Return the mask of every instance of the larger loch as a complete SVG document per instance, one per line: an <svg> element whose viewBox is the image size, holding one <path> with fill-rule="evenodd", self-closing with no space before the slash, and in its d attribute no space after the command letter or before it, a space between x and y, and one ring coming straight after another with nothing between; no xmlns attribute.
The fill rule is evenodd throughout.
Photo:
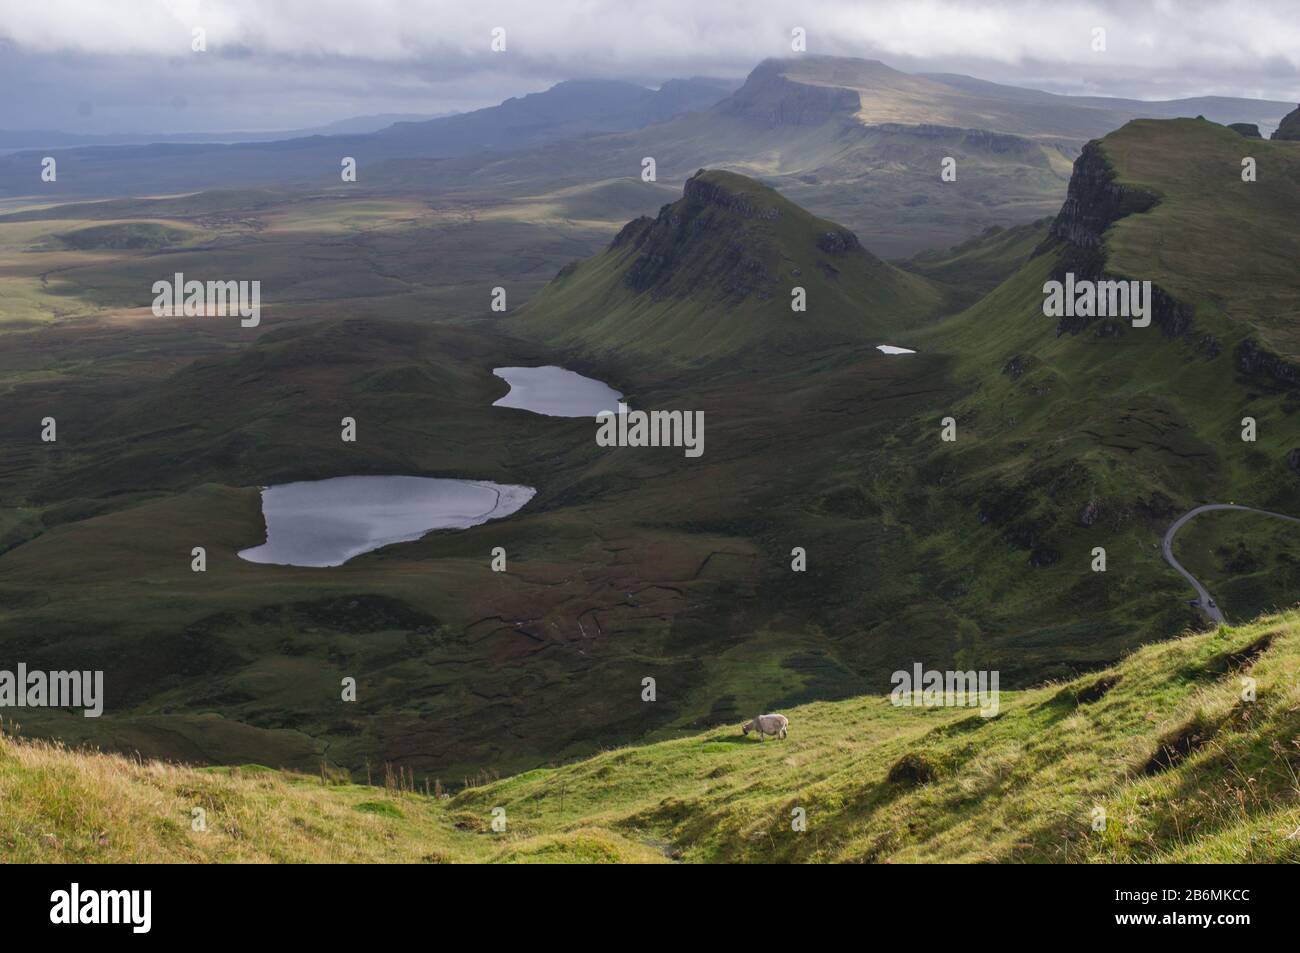
<svg viewBox="0 0 1300 953"><path fill-rule="evenodd" d="M536 494L532 487L477 481L401 476L349 476L316 481L304 481L268 487L262 491L262 507L267 529L267 542L238 553L241 558L252 562L311 567L335 567L356 556L391 544L416 540L435 529L464 529L515 513Z"/></svg>
<svg viewBox="0 0 1300 953"><path fill-rule="evenodd" d="M263 488L262 508L267 530L267 542L239 552L239 556L249 562L307 567L336 567L364 553L396 543L414 541L436 529L464 529L514 514L537 493L532 487L479 481L405 476L350 476L314 481L302 481ZM494 370L512 389L493 405L521 409L552 417L594 417L603 410L615 411L622 394L602 382L553 365L540 367L501 367Z"/></svg>

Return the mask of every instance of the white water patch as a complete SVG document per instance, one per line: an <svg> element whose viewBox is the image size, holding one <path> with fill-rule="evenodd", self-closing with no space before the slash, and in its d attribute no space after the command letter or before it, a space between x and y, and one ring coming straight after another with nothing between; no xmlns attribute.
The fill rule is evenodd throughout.
<svg viewBox="0 0 1300 953"><path fill-rule="evenodd" d="M494 402L493 406L517 408L548 416L569 417L594 417L601 411L615 411L622 394L602 382L556 366L537 367L503 367L494 369L493 373L507 382L512 388L505 396Z"/></svg>
<svg viewBox="0 0 1300 953"><path fill-rule="evenodd" d="M876 348L885 354L890 355L915 354L917 351L890 345L881 344Z"/></svg>
<svg viewBox="0 0 1300 953"><path fill-rule="evenodd" d="M262 506L267 528L267 542L237 554L249 562L310 567L335 567L358 555L396 543L417 540L434 529L463 529L514 514L534 496L537 490L526 486L497 484L492 482L400 476L349 476L316 481L304 481L263 488Z"/></svg>

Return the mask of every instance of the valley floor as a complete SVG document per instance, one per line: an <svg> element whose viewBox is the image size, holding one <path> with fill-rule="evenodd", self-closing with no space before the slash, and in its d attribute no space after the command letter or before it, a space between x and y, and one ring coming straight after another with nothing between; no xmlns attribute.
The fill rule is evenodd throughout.
<svg viewBox="0 0 1300 953"><path fill-rule="evenodd" d="M1233 862L1300 861L1300 614L1293 610L1238 627L1225 627L1142 648L1110 669L1027 691L1002 693L1000 714L987 719L971 708L906 708L875 696L791 707L789 740L760 742L729 725L668 741L611 750L581 761L463 787L452 797L425 795L392 775L381 788L260 768L190 768L0 736L0 856L9 861L440 862L886 861L891 862ZM792 829L797 807L806 814L806 831Z"/></svg>

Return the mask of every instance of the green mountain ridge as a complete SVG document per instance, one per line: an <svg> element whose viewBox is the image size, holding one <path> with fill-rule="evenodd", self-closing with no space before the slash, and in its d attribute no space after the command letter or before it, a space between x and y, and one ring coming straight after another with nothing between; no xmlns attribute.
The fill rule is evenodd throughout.
<svg viewBox="0 0 1300 953"><path fill-rule="evenodd" d="M1220 126L1198 120L1139 120L1087 147L1076 165L1069 197L1035 255L983 300L919 335L919 346L959 355L953 378L966 392L950 409L966 438L924 454L925 498L961 525L963 508L978 518L977 539L999 538L1035 570L1021 575L982 545L971 546L951 564L981 578L995 596L985 609L970 599L966 612L1003 614L1020 599L1035 608L1010 612L1018 617L1117 619L1156 638L1192 621L1181 606L1183 589L1158 559L1155 538L1171 518L1201 502L1235 502L1300 514L1300 478L1292 451L1300 442L1300 420L1289 358L1297 290L1292 274L1296 236L1286 223L1295 212L1297 154L1284 144L1250 143ZM1043 316L1043 283L1071 270L1081 278L1109 276L1152 281L1157 291L1153 326L1138 330L1121 318L1057 320ZM1255 574L1249 603L1280 606L1293 601L1299 580L1286 561ZM1253 151L1266 175L1254 184L1240 179L1243 146ZM1110 561L1105 574L1086 571L1099 545ZM1249 415L1259 424L1257 441L1241 440L1242 420Z"/></svg>
<svg viewBox="0 0 1300 953"><path fill-rule="evenodd" d="M640 218L625 226L602 256L566 267L514 320L520 328L560 346L584 348L594 359L606 354L700 364L757 350L811 350L846 343L885 343L884 338L935 313L940 295L925 279L902 272L865 251L853 232L811 215L767 187L733 173L702 170L686 182L682 199L663 208L656 219ZM807 310L793 311L792 292L802 288Z"/></svg>

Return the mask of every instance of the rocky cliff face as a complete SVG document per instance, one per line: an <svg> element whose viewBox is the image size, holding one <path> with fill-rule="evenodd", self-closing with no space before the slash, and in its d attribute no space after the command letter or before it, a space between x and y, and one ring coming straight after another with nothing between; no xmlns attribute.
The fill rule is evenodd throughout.
<svg viewBox="0 0 1300 953"><path fill-rule="evenodd" d="M767 261L770 256L761 244L741 237L736 227L737 220L774 221L780 217L780 209L710 180L703 169L685 183L682 200L663 206L655 219L639 218L623 228L610 247L627 247L634 255L623 276L624 285L638 293L647 292L654 301L706 287L735 303L753 293L764 300L770 297L775 276Z"/></svg>
<svg viewBox="0 0 1300 953"><path fill-rule="evenodd" d="M980 129L932 124L913 125L897 123L878 123L865 128L883 132L907 135L916 139L948 142L972 152L1003 156L1018 156L1026 158L1035 158L1041 155L1040 145L1027 137Z"/></svg>
<svg viewBox="0 0 1300 953"><path fill-rule="evenodd" d="M1074 273L1076 280L1143 280L1141 275L1117 275L1108 271L1104 240L1106 230L1126 216L1146 212L1158 203L1153 192L1116 183L1115 171L1106 158L1098 141L1088 142L1075 164L1066 199L1043 244L1034 253L1035 257L1046 252L1061 249L1060 261L1052 276L1061 281L1067 272ZM1188 337L1193 331L1193 309L1157 285L1152 284L1152 322L1167 338ZM1058 320L1057 333L1076 335L1099 321L1097 335L1108 336L1124 333L1125 323L1109 318L1065 316ZM1218 353L1218 343L1207 334L1198 341L1198 348L1212 355Z"/></svg>
<svg viewBox="0 0 1300 953"><path fill-rule="evenodd" d="M1099 249L1102 245L1104 232L1111 225L1128 215L1147 211L1156 204L1157 198L1150 192L1116 184L1114 170L1106 159L1098 141L1087 143L1076 161L1067 192L1067 198L1049 233L1049 240L1054 239L1086 249Z"/></svg>
<svg viewBox="0 0 1300 953"><path fill-rule="evenodd" d="M806 126L817 125L837 118L850 119L860 107L859 94L854 90L838 87L809 85L795 82L781 75L781 63L770 60L762 63L753 70L742 87L719 107L721 112L756 122L781 126Z"/></svg>
<svg viewBox="0 0 1300 953"><path fill-rule="evenodd" d="M1246 138L1262 139L1258 125L1250 123L1233 123L1228 125L1229 128Z"/></svg>
<svg viewBox="0 0 1300 953"><path fill-rule="evenodd" d="M778 208L770 206L761 206L742 195L728 189L721 184L709 181L703 177L704 169L685 182L683 194L685 200L706 205L710 205L727 210L744 218L759 218L773 220L779 217L780 213Z"/></svg>
<svg viewBox="0 0 1300 953"><path fill-rule="evenodd" d="M647 216L641 216L626 223L611 242L610 248L618 248L628 244L639 245L648 230L653 224L655 220Z"/></svg>
<svg viewBox="0 0 1300 953"><path fill-rule="evenodd" d="M1250 339L1245 339L1239 343L1233 353L1235 366L1239 373L1252 380L1274 388L1289 390L1300 390L1300 369L1274 354L1266 350Z"/></svg>
<svg viewBox="0 0 1300 953"><path fill-rule="evenodd" d="M1115 183L1116 176L1098 142L1090 142L1076 162L1066 199L1043 244L1033 253L1059 252L1060 258L1052 276L1059 281L1070 271L1079 280L1142 279L1141 275L1116 275L1108 271L1104 240L1105 231L1125 216L1149 211L1159 200L1153 193ZM1193 308L1157 285L1152 284L1152 321L1165 337L1187 339L1197 353L1211 360L1221 352L1222 345L1212 334L1195 332ZM1262 389L1300 391L1300 368L1246 338L1232 351L1236 371ZM1126 333L1128 324L1120 319L1077 317L1058 318L1057 333L1076 335L1095 324L1098 337Z"/></svg>
<svg viewBox="0 0 1300 953"><path fill-rule="evenodd" d="M1278 128L1272 135L1272 140L1279 140L1300 141L1300 105L1283 119Z"/></svg>

